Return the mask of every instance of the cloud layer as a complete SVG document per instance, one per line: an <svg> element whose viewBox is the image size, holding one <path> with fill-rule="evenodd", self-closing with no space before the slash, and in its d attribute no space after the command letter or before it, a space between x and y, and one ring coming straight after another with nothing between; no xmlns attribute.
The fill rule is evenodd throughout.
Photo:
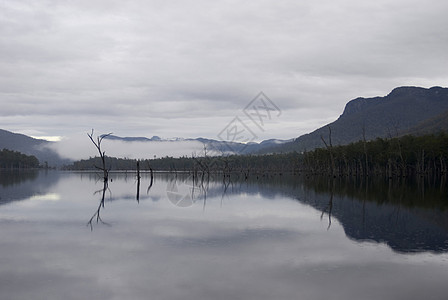
<svg viewBox="0 0 448 300"><path fill-rule="evenodd" d="M157 157L158 158L168 156L176 157L187 156L199 156L203 155L203 144L197 141L170 141L142 142L128 142L104 139L101 145L102 149L108 156L115 157L135 159L145 159ZM98 156L96 148L90 141L86 135L84 136L76 134L72 136L63 138L62 140L49 146L53 150L64 158L75 160L86 159L90 157Z"/></svg>
<svg viewBox="0 0 448 300"><path fill-rule="evenodd" d="M428 87L436 85L446 86L448 63L448 39L446 35L448 2L435 0L426 1L382 0L371 2L349 0L327 1L279 1L268 0L246 3L239 1L75 1L3 1L0 16L0 128L40 136L56 136L83 135L93 127L99 132L112 132L122 136L205 137L214 138L262 90L282 109L282 116L266 125L265 131L255 132L260 139L296 137L338 117L347 101L358 96L385 95L396 86L413 85Z"/></svg>

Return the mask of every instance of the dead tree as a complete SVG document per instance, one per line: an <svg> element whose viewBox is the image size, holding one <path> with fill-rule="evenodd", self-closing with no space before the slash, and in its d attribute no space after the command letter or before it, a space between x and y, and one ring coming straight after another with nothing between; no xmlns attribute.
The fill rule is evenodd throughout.
<svg viewBox="0 0 448 300"><path fill-rule="evenodd" d="M94 132L93 128L91 132L91 134L87 133L88 136L94 145L97 149L101 159L102 165L101 167L95 166L96 168L101 170L103 173L103 178L106 183L108 180L108 175L109 171L106 167L105 158L105 151L102 151L101 147L101 143L103 139L111 135L113 133L104 134L100 136L96 136L96 141L93 136Z"/></svg>
<svg viewBox="0 0 448 300"><path fill-rule="evenodd" d="M363 147L365 159L365 176L368 176L369 169L368 168L368 161L367 148L366 135L365 124L363 124L362 129L363 143Z"/></svg>
<svg viewBox="0 0 448 300"><path fill-rule="evenodd" d="M331 173L331 176L336 177L335 170L336 169L335 164L334 156L333 152L332 137L332 133L331 128L332 127L328 126L329 132L329 143L328 145L326 141L321 134L321 139L323 142L327 150L329 151L331 163L330 169Z"/></svg>

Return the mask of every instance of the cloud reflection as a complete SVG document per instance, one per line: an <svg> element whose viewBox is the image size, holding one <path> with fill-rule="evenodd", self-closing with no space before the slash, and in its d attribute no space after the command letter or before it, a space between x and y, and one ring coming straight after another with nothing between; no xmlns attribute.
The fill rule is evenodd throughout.
<svg viewBox="0 0 448 300"><path fill-rule="evenodd" d="M234 182L222 203L222 182L211 182L207 197L207 207L205 212L199 202L187 208L174 207L166 197L167 175L156 176L148 197L137 203L135 196L135 174L115 174L109 187L115 200L106 203L103 215L112 226L97 226L93 232L85 228L85 221L97 204L100 196L92 193L104 183L96 182L94 174L70 174L62 175L60 181L46 194L58 194L62 198L57 202L34 201L39 205L31 208L13 204L0 207L0 244L2 251L2 267L0 271L0 292L7 299L26 299L30 298L57 299L64 295L63 299L147 299L148 295L154 299L280 299L392 299L422 299L430 295L435 299L443 299L446 295L446 279L448 275L448 253L429 253L398 254L384 243L354 241L347 238L338 212L343 199L334 195L334 218L330 231L320 219L320 212L311 203L324 206L328 201L328 195L313 193L298 182L275 184L275 178L262 184L252 181ZM343 202L356 210L356 198ZM24 220L4 218L12 215L30 216ZM142 186L149 183L149 178L142 175ZM239 196L243 190L244 197Z"/></svg>

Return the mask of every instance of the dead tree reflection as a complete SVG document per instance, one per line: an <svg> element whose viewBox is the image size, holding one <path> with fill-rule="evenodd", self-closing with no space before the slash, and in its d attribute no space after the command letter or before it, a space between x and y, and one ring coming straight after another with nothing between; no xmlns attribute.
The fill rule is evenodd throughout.
<svg viewBox="0 0 448 300"><path fill-rule="evenodd" d="M140 194L140 182L141 178L140 173L140 164L138 160L136 164L137 172L137 186L136 199L139 204Z"/></svg>
<svg viewBox="0 0 448 300"><path fill-rule="evenodd" d="M95 192L94 195L101 193L101 199L98 208L90 219L87 224L91 229L92 232L93 228L93 222L96 221L97 225L100 221L103 224L110 226L111 225L103 221L100 214L101 210L102 209L103 209L105 205L105 201L106 191L110 191L108 187L108 181L104 181L103 184L103 189L101 189Z"/></svg>
<svg viewBox="0 0 448 300"><path fill-rule="evenodd" d="M221 198L220 206L222 207L224 198L227 194L228 187L230 186L231 182L230 176L224 176L223 179L223 192Z"/></svg>
<svg viewBox="0 0 448 300"><path fill-rule="evenodd" d="M331 226L332 222L332 215L333 201L335 186L335 179L333 178L331 178L329 183L330 187L330 196L329 201L327 207L323 210L320 218L322 220L325 213L329 214L328 215L328 225L327 230L329 230Z"/></svg>
<svg viewBox="0 0 448 300"><path fill-rule="evenodd" d="M153 170L149 164L149 161L148 163L148 167L150 171L150 183L147 189L147 194L149 194L149 192L153 185L154 180L153 171Z"/></svg>
<svg viewBox="0 0 448 300"><path fill-rule="evenodd" d="M205 211L207 199L207 193L209 188L210 178L210 174L208 171L208 169L204 168L200 175L200 176L193 177L193 182L192 195L193 203L195 200L193 199L200 199L202 195L203 203L203 211ZM195 193L196 189L198 194L196 196Z"/></svg>

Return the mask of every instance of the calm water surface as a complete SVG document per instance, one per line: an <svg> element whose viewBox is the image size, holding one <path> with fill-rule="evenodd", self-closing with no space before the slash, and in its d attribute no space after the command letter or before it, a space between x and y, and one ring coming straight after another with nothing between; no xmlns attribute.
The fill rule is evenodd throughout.
<svg viewBox="0 0 448 300"><path fill-rule="evenodd" d="M143 174L137 202L137 181L134 173L112 174L98 222L95 216L103 194L103 183L96 174L82 173L42 172L20 173L0 172L0 299L245 299L448 299L448 200L446 186L444 182L410 183L345 180L330 181L326 178L310 178L279 176L242 181L217 179L197 184L187 175L157 174L149 191L150 177ZM87 224L93 215L93 223Z"/></svg>

